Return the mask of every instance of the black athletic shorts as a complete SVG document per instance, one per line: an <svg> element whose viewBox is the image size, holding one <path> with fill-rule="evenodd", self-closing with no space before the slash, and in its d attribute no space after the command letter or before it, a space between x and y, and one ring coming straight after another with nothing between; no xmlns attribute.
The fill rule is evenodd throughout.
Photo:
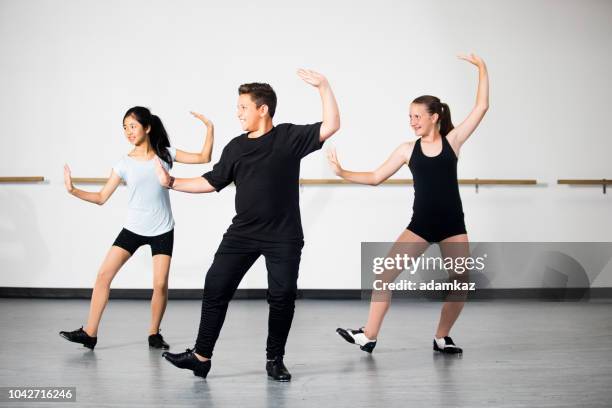
<svg viewBox="0 0 612 408"><path fill-rule="evenodd" d="M124 228L119 234L113 244L113 246L117 246L124 249L133 255L140 246L145 245L149 245L151 248L152 256L160 254L171 256L173 251L174 231L173 229L163 234L156 236L144 236L136 234Z"/></svg>

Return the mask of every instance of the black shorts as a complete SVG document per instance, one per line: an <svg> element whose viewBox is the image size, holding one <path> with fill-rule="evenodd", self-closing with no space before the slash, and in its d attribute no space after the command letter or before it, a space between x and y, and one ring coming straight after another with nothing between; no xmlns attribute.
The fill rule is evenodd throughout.
<svg viewBox="0 0 612 408"><path fill-rule="evenodd" d="M425 216L413 215L412 219L407 229L418 235L430 243L438 243L449 237L467 233L464 221L463 212L452 216L440 217Z"/></svg>
<svg viewBox="0 0 612 408"><path fill-rule="evenodd" d="M124 228L121 231L114 242L113 245L124 249L133 255L140 246L145 245L149 245L151 248L152 256L160 254L171 256L173 251L174 231L173 229L163 234L156 236L144 236L136 234Z"/></svg>

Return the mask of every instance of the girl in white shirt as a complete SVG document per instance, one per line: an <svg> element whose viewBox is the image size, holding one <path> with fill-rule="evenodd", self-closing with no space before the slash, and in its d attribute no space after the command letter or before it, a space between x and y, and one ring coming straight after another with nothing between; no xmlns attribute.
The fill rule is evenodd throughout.
<svg viewBox="0 0 612 408"><path fill-rule="evenodd" d="M156 348L170 348L158 331L166 307L168 295L168 278L173 246L174 224L168 190L159 184L155 171L155 161L157 157L166 169L171 169L173 161L192 164L207 163L211 160L214 135L213 123L199 113L191 112L193 116L202 121L207 128L206 137L202 150L198 153L190 153L170 147L167 133L160 119L146 108L137 106L128 110L124 116L123 127L126 138L134 146L133 150L116 163L107 182L99 192L87 192L74 187L68 165L64 166L64 180L67 191L80 199L100 205L104 204L124 179L128 189L128 213L126 223L108 252L99 270L93 290L88 320L86 326L70 332L62 331L59 335L70 341L82 344L92 350L97 342L97 333L102 314L108 301L111 282L119 270L141 245L151 246L153 261L153 294L151 302L152 315L149 333L149 346Z"/></svg>

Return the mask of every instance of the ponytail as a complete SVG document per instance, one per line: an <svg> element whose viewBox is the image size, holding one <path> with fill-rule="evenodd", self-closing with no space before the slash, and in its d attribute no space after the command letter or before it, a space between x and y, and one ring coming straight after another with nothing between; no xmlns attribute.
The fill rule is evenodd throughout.
<svg viewBox="0 0 612 408"><path fill-rule="evenodd" d="M441 107L441 112L439 116L440 134L445 137L449 132L455 128L452 123L450 110L449 106L445 103L440 103Z"/></svg>
<svg viewBox="0 0 612 408"><path fill-rule="evenodd" d="M172 166L172 159L170 154L167 148L171 146L170 145L168 135L162 122L160 118L156 115L151 115L151 129L149 135L151 145L155 151L158 157L163 160L168 164L171 169Z"/></svg>

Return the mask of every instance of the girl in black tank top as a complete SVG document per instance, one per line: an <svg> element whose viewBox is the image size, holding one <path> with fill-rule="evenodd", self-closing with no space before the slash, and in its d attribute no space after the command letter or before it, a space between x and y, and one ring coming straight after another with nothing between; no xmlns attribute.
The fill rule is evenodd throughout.
<svg viewBox="0 0 612 408"><path fill-rule="evenodd" d="M386 180L398 171L404 164L408 164L413 175L414 189L413 216L407 229L402 232L397 242L411 243L409 256L418 257L425 251L430 243L439 242L442 252L453 257L469 256L469 248L457 178L458 151L477 127L488 109L488 76L486 66L480 57L472 55L458 57L478 67L479 80L476 103L468 117L456 128L452 125L449 107L434 96L426 95L416 98L410 106L410 124L418 138L415 142L402 143L379 168L370 172L355 172L346 170L341 167L335 151L331 150L328 156L331 167L338 176L355 183L377 185ZM367 324L359 329L337 329L338 333L350 343L359 345L363 350L371 353L376 345L376 338L389 305L390 290L373 290ZM457 300L456 293L451 292L443 306L433 343L434 351L449 353L462 353L460 349L448 335L463 307L465 295ZM388 281L394 280L397 275L396 270L385 271ZM438 154L429 151L431 146L441 146ZM457 279L456 271L448 271L452 278Z"/></svg>
<svg viewBox="0 0 612 408"><path fill-rule="evenodd" d="M424 154L421 147L421 138L416 141L408 164L413 176L414 191L413 216L408 229L430 242L439 242L449 237L466 233L464 218L457 180L457 157L446 137L442 136L442 150L438 155L431 157Z"/></svg>

